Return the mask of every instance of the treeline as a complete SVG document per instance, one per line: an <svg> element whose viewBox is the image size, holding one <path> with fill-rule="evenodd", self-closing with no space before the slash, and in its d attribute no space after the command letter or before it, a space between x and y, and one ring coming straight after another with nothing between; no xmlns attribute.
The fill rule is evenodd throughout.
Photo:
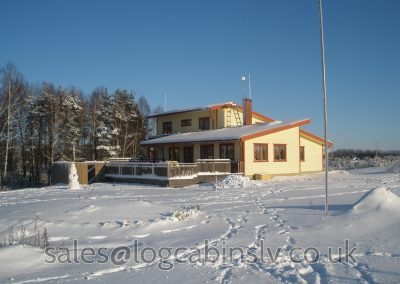
<svg viewBox="0 0 400 284"><path fill-rule="evenodd" d="M44 184L48 182L48 175L53 162L61 160L103 160L113 156L124 157L137 157L139 153L139 142L145 138L147 127L144 117L150 112L150 108L144 96L136 100L135 93L120 89L110 94L105 87L96 88L89 96L85 96L81 91L74 87L67 88L44 82L38 86L33 86L24 80L22 74L18 72L14 65L9 64L0 70L0 174L3 184L4 181L22 186Z"/></svg>
<svg viewBox="0 0 400 284"><path fill-rule="evenodd" d="M370 150L350 149L338 149L333 152L333 157L344 158L355 158L364 159L368 157L369 158L373 158L377 157L382 158L390 156L400 156L400 151L394 150L387 151L375 150Z"/></svg>

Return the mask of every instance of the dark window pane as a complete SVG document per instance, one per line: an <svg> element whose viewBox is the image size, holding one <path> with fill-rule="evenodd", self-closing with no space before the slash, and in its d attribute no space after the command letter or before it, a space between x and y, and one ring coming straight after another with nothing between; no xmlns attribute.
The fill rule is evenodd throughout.
<svg viewBox="0 0 400 284"><path fill-rule="evenodd" d="M212 144L208 144L210 145L201 145L200 148L200 158L203 159L213 159L214 157L214 148Z"/></svg>
<svg viewBox="0 0 400 284"><path fill-rule="evenodd" d="M172 122L170 121L168 122L163 122L163 134L172 134Z"/></svg>
<svg viewBox="0 0 400 284"><path fill-rule="evenodd" d="M181 125L182 127L191 126L192 124L192 120L190 119L183 119L185 120L181 120Z"/></svg>
<svg viewBox="0 0 400 284"><path fill-rule="evenodd" d="M199 118L199 130L209 130L210 128L210 118L208 117L204 117L206 118Z"/></svg>

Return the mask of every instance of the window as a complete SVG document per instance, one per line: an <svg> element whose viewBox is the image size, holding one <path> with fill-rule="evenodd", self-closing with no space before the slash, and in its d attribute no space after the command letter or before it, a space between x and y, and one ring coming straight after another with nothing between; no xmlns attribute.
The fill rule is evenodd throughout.
<svg viewBox="0 0 400 284"><path fill-rule="evenodd" d="M268 161L268 144L254 144L254 161Z"/></svg>
<svg viewBox="0 0 400 284"><path fill-rule="evenodd" d="M166 122L163 122L163 134L172 134L172 122L170 121Z"/></svg>
<svg viewBox="0 0 400 284"><path fill-rule="evenodd" d="M179 163L179 148L172 146L173 147L169 147L169 160L174 161L178 161Z"/></svg>
<svg viewBox="0 0 400 284"><path fill-rule="evenodd" d="M286 145L284 144L274 144L274 161L278 162L281 161L286 161Z"/></svg>
<svg viewBox="0 0 400 284"><path fill-rule="evenodd" d="M220 158L223 159L227 159L234 160L234 144L221 144L220 147Z"/></svg>
<svg viewBox="0 0 400 284"><path fill-rule="evenodd" d="M194 153L193 146L186 146L183 148L184 162L185 163L193 163L194 158L193 160Z"/></svg>
<svg viewBox="0 0 400 284"><path fill-rule="evenodd" d="M304 146L300 146L300 161L303 162L305 161L305 148Z"/></svg>
<svg viewBox="0 0 400 284"><path fill-rule="evenodd" d="M190 119L185 119L181 120L181 127L185 127L193 125L192 124L192 120Z"/></svg>
<svg viewBox="0 0 400 284"><path fill-rule="evenodd" d="M214 157L214 145L212 144L208 144L206 145L201 145L200 148L200 158L203 159L213 159Z"/></svg>
<svg viewBox="0 0 400 284"><path fill-rule="evenodd" d="M209 130L210 128L210 119L209 117L205 117L203 118L199 118L199 130Z"/></svg>

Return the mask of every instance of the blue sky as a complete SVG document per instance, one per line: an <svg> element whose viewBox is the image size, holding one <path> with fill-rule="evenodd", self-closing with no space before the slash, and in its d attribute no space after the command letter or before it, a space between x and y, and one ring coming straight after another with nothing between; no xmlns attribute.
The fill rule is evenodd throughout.
<svg viewBox="0 0 400 284"><path fill-rule="evenodd" d="M163 93L167 93L167 109L204 105L226 101L240 101L244 88L239 77L251 72L254 109L278 120L311 118L313 122L307 129L319 135L323 134L322 113L322 94L318 4L317 0L238 0L100 1L57 0L45 1L0 0L0 67L12 61L30 83L46 81L65 86L76 86L88 95L97 86L105 86L111 91L120 88L134 90L147 98L152 108L164 104ZM375 149L375 142L382 149L400 149L400 93L399 89L400 75L400 0L324 0L329 136L335 143L335 148Z"/></svg>

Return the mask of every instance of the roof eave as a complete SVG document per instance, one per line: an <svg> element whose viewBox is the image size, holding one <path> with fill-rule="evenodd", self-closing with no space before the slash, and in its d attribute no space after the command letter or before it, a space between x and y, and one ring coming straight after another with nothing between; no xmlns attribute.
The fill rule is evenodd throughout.
<svg viewBox="0 0 400 284"><path fill-rule="evenodd" d="M242 142L245 141L259 137L267 135L278 132L292 128L297 127L311 123L311 119L304 119L306 120L297 121L291 124L287 125L280 126L270 129L247 135L241 137L240 141Z"/></svg>
<svg viewBox="0 0 400 284"><path fill-rule="evenodd" d="M313 141L317 142L321 145L324 145L325 143L324 139L316 135L302 129L300 129L300 135L304 137L304 138L308 138L313 140ZM328 147L332 147L334 143L331 141L327 140L327 145Z"/></svg>

